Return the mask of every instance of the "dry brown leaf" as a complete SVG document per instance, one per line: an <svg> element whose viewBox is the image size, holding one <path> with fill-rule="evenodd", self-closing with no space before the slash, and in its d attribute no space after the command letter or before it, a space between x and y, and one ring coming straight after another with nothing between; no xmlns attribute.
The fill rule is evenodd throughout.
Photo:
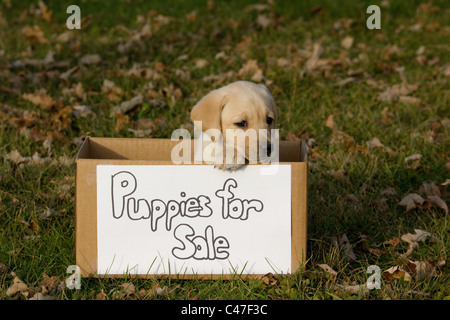
<svg viewBox="0 0 450 320"><path fill-rule="evenodd" d="M446 203L441 199L439 195L431 195L427 196L427 201L428 201L435 205L439 208L443 210L444 210L445 214L448 214L448 207Z"/></svg>
<svg viewBox="0 0 450 320"><path fill-rule="evenodd" d="M420 193L425 196L436 195L441 196L441 194L438 186L433 182L430 183L424 182L423 183L419 189L419 193Z"/></svg>
<svg viewBox="0 0 450 320"><path fill-rule="evenodd" d="M243 78L246 77L250 77L251 80L255 82L260 82L265 79L264 78L262 70L258 65L257 61L253 59L251 59L246 62L238 72L238 76Z"/></svg>
<svg viewBox="0 0 450 320"><path fill-rule="evenodd" d="M294 133L295 132L290 131L289 131L286 136L286 140L289 141L300 141L303 140Z"/></svg>
<svg viewBox="0 0 450 320"><path fill-rule="evenodd" d="M61 281L57 278L59 277L53 276L49 277L46 273L43 273L42 276L43 276L43 280L41 281L40 286L42 293L47 293L53 291L54 291L60 287L61 285Z"/></svg>
<svg viewBox="0 0 450 320"><path fill-rule="evenodd" d="M201 58L196 60L194 65L194 69L200 69L205 67L209 64L207 60L205 59L201 59Z"/></svg>
<svg viewBox="0 0 450 320"><path fill-rule="evenodd" d="M6 264L0 262L0 276L5 273L7 272L8 268Z"/></svg>
<svg viewBox="0 0 450 320"><path fill-rule="evenodd" d="M356 256L348 239L348 238L345 233L340 234L336 236L338 237L332 237L332 240L335 246L342 249L344 254L344 257L350 260L356 260Z"/></svg>
<svg viewBox="0 0 450 320"><path fill-rule="evenodd" d="M329 62L327 59L320 59L320 56L323 52L323 48L320 43L314 43L312 53L310 57L306 62L304 66L304 71L309 72L311 72L317 69L319 69L325 66L328 66Z"/></svg>
<svg viewBox="0 0 450 320"><path fill-rule="evenodd" d="M429 232L422 230L418 229L414 229L415 233L415 234L408 233L401 236L401 240L402 240L409 243L409 247L407 251L403 254L401 254L401 257L406 258L408 258L414 250L418 249L419 245L419 242L424 242L428 238L433 239L431 240L436 240L436 237L435 237Z"/></svg>
<svg viewBox="0 0 450 320"><path fill-rule="evenodd" d="M388 245L393 245L391 246L395 247L400 243L401 239L396 237L395 237L391 239L383 242L383 244Z"/></svg>
<svg viewBox="0 0 450 320"><path fill-rule="evenodd" d="M53 106L55 102L51 97L44 93L36 93L38 94L32 93L27 93L22 95L22 98L36 105L40 106L44 109L48 109Z"/></svg>
<svg viewBox="0 0 450 320"><path fill-rule="evenodd" d="M418 105L422 102L421 101L419 98L407 96L399 96L399 97L398 101L405 104Z"/></svg>
<svg viewBox="0 0 450 320"><path fill-rule="evenodd" d="M9 298L10 297L18 293L22 293L27 299L30 296L34 295L35 291L34 290L30 288L16 276L14 274L13 284L6 290L6 294Z"/></svg>
<svg viewBox="0 0 450 320"><path fill-rule="evenodd" d="M116 114L125 114L130 111L137 107L138 105L142 104L144 100L142 95L140 94L131 99L123 102L119 105L114 108L113 111L112 115Z"/></svg>
<svg viewBox="0 0 450 320"><path fill-rule="evenodd" d="M95 117L95 115L92 111L92 109L90 106L84 105L76 105L72 107L72 115L77 119L89 117Z"/></svg>
<svg viewBox="0 0 450 320"><path fill-rule="evenodd" d="M330 115L330 117L329 115L326 121L326 123L325 125L329 128L333 130L331 131L338 131L339 129L337 125L334 120L334 115Z"/></svg>
<svg viewBox="0 0 450 320"><path fill-rule="evenodd" d="M373 148L378 147L384 148L384 146L380 141L378 138L375 137L371 139L372 140L366 142L366 143L369 148Z"/></svg>
<svg viewBox="0 0 450 320"><path fill-rule="evenodd" d="M44 32L42 31L38 25L35 25L31 27L29 26L25 26L22 30L22 32L29 41L34 42L40 43L44 44L49 42L49 40L45 38Z"/></svg>
<svg viewBox="0 0 450 320"><path fill-rule="evenodd" d="M97 64L101 62L102 59L101 59L100 55L96 54L88 54L83 56L82 56L79 61L80 64L87 65Z"/></svg>
<svg viewBox="0 0 450 320"><path fill-rule="evenodd" d="M406 208L406 212L407 212L415 208L419 205L421 205L423 204L425 200L419 195L416 193L411 193L404 197L399 203L400 206L405 206Z"/></svg>
<svg viewBox="0 0 450 320"><path fill-rule="evenodd" d="M42 17L45 21L50 22L51 20L52 12L53 14L52 10L49 10L47 5L41 0L38 3L40 11Z"/></svg>
<svg viewBox="0 0 450 320"><path fill-rule="evenodd" d="M145 289L140 290L139 294L141 298L146 297L165 296L167 296L179 288L179 285L176 286L170 289L167 286L161 287L159 283L157 283L151 287L148 291L144 290Z"/></svg>
<svg viewBox="0 0 450 320"><path fill-rule="evenodd" d="M408 233L401 236L401 238L402 240L410 243L413 242L423 242L428 238L433 239L431 240L436 240L436 238L429 232L422 230L418 229L414 229L415 233L415 234Z"/></svg>
<svg viewBox="0 0 450 320"><path fill-rule="evenodd" d="M259 278L267 285L272 286L276 285L278 283L278 279L275 274L270 273L268 273L264 275Z"/></svg>
<svg viewBox="0 0 450 320"><path fill-rule="evenodd" d="M406 96L418 89L416 88L420 85L416 84L400 83L402 84L396 84L390 87L389 87L378 95L378 99L382 101L389 102L395 101L402 97ZM407 98L402 98L405 99L409 99Z"/></svg>
<svg viewBox="0 0 450 320"><path fill-rule="evenodd" d="M404 159L405 164L405 168L410 169L416 169L420 166L420 162L422 158L422 155L420 154L414 154L409 156Z"/></svg>
<svg viewBox="0 0 450 320"><path fill-rule="evenodd" d="M352 47L354 40L354 38L350 36L346 36L341 42L341 46L345 49L350 49Z"/></svg>
<svg viewBox="0 0 450 320"><path fill-rule="evenodd" d="M273 24L273 20L266 15L265 14L261 14L257 16L256 24L262 28L264 29L268 27Z"/></svg>
<svg viewBox="0 0 450 320"><path fill-rule="evenodd" d="M345 291L348 294L365 294L369 292L369 288L368 288L367 284L353 285L344 285L336 284L336 289Z"/></svg>
<svg viewBox="0 0 450 320"><path fill-rule="evenodd" d="M107 79L104 79L102 87L102 91L105 95L108 100L114 103L116 103L120 102L122 95L123 97L124 92L120 87L116 86L114 82Z"/></svg>
<svg viewBox="0 0 450 320"><path fill-rule="evenodd" d="M135 293L135 286L131 283L124 283L118 286L121 287L124 289L123 295L124 293L127 296L131 295Z"/></svg>
<svg viewBox="0 0 450 320"><path fill-rule="evenodd" d="M337 272L331 268L328 264L318 264L318 268L319 267L326 272L332 275L333 276L337 276Z"/></svg>
<svg viewBox="0 0 450 320"><path fill-rule="evenodd" d="M384 195L397 195L397 193L393 187L389 187L387 188L380 192L382 193L379 194Z"/></svg>
<svg viewBox="0 0 450 320"><path fill-rule="evenodd" d="M445 265L445 260L435 261L412 261L410 259L405 269L406 271L414 276L415 280L420 281L436 276L436 268Z"/></svg>
<svg viewBox="0 0 450 320"><path fill-rule="evenodd" d="M400 267L401 266L396 266L392 267L383 272L383 276L385 277L387 282L390 282L396 279L400 279L403 278L405 282L406 281L410 282L411 280L411 275Z"/></svg>
<svg viewBox="0 0 450 320"><path fill-rule="evenodd" d="M115 130L118 131L119 131L129 123L129 116L122 113L118 113L117 116L115 127Z"/></svg>
<svg viewBox="0 0 450 320"><path fill-rule="evenodd" d="M55 300L55 298L50 295L39 292L35 294L30 298L27 300Z"/></svg>
<svg viewBox="0 0 450 320"><path fill-rule="evenodd" d="M106 300L107 297L103 290L103 288L100 293L97 294L95 300Z"/></svg>

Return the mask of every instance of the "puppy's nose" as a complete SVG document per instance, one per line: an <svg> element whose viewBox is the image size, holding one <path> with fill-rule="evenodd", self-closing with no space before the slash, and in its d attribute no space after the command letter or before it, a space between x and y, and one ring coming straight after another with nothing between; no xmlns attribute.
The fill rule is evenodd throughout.
<svg viewBox="0 0 450 320"><path fill-rule="evenodd" d="M267 155L270 156L271 154L271 143L268 143L267 146Z"/></svg>

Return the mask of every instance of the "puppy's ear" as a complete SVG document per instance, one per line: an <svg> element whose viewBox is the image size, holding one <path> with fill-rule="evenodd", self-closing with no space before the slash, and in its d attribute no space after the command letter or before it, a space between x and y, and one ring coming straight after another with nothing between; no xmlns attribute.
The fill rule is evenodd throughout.
<svg viewBox="0 0 450 320"><path fill-rule="evenodd" d="M221 115L223 108L227 102L227 96L221 89L217 89L212 91L201 99L193 108L191 112L191 121L202 121L202 131L205 131L209 129L216 129L221 130Z"/></svg>
<svg viewBox="0 0 450 320"><path fill-rule="evenodd" d="M262 88L263 93L264 91L264 96L267 102L267 104L271 109L274 114L275 118L274 120L276 120L277 110L274 98L273 97L267 87L263 84L258 84L259 87Z"/></svg>

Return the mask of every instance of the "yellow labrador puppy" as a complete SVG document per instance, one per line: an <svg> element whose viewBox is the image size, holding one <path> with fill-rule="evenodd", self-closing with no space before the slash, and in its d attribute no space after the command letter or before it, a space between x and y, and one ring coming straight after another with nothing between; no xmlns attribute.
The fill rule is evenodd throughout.
<svg viewBox="0 0 450 320"><path fill-rule="evenodd" d="M195 158L198 162L200 158L207 163L214 163L217 168L224 170L234 170L247 163L263 163L268 161L271 153L271 130L275 128L276 116L276 108L273 97L265 85L244 81L238 81L212 91L201 99L193 108L191 112L191 118L197 131L203 132L196 141L196 153Z"/></svg>

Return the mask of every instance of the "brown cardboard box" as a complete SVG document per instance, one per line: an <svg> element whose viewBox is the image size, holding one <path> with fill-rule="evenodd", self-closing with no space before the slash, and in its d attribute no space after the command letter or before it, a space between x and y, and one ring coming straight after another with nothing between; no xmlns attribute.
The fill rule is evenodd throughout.
<svg viewBox="0 0 450 320"><path fill-rule="evenodd" d="M88 137L81 146L76 161L76 210L75 233L76 265L80 267L82 276L98 276L97 271L97 203L96 166L100 164L119 165L172 165L171 156L172 148L180 142L167 139L106 138L98 138ZM304 143L293 141L280 141L280 163L289 163L291 167L291 232L292 270L297 270L305 262L306 254L307 224L307 157ZM227 278L227 275L195 275L195 278ZM184 275L184 279L194 278L194 276ZM261 275L241 275L252 277ZM179 275L169 275L175 278ZM152 277L150 274L145 277Z"/></svg>

